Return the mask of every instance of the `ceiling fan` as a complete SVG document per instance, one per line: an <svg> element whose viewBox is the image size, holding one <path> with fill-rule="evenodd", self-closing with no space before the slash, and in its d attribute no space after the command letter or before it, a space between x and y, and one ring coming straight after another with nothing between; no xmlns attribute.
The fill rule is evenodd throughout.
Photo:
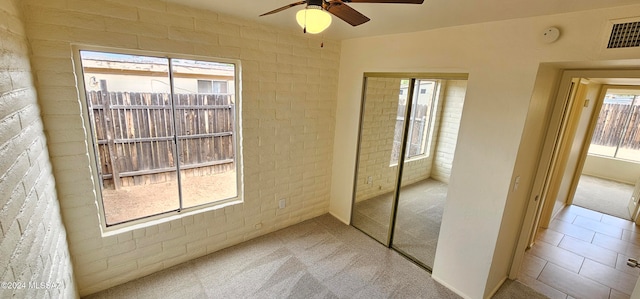
<svg viewBox="0 0 640 299"><path fill-rule="evenodd" d="M425 0L304 0L296 2L265 13L259 16L264 16L272 14L300 5L307 4L306 8L298 12L297 18L298 22L305 30L305 32L313 33L317 33L327 28L331 22L331 17L324 12L328 12L339 18L353 26L358 26L371 20L364 15L347 5L347 3L387 3L410 4L422 4ZM319 27L325 27L316 32L308 30L310 18L320 15L319 18L323 18L326 24Z"/></svg>

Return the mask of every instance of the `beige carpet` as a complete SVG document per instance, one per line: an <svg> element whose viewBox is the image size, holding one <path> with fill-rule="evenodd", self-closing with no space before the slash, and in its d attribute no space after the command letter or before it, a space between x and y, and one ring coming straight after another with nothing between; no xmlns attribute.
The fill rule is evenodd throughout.
<svg viewBox="0 0 640 299"><path fill-rule="evenodd" d="M631 185L584 175L582 175L578 184L575 195L573 200L573 204L587 209L596 211L623 219L630 219L627 207L630 198L633 192L634 186Z"/></svg>
<svg viewBox="0 0 640 299"><path fill-rule="evenodd" d="M429 269L433 268L436 249L448 187L445 183L431 179L427 179L404 187L401 189L394 235L393 246L421 263ZM359 202L355 206L352 219L353 225L384 244L386 242L391 211L391 203L394 195L390 193Z"/></svg>
<svg viewBox="0 0 640 299"><path fill-rule="evenodd" d="M345 225L330 215L324 215L293 226L173 267L90 296L87 298L182 298L434 298L461 298L433 280L428 272L350 226ZM544 297L518 282L508 281L494 298L524 299Z"/></svg>
<svg viewBox="0 0 640 299"><path fill-rule="evenodd" d="M427 272L392 250L386 248L354 228L346 225L329 215L325 215L246 242L96 294L89 298L293 298L459 298L456 294L435 282Z"/></svg>

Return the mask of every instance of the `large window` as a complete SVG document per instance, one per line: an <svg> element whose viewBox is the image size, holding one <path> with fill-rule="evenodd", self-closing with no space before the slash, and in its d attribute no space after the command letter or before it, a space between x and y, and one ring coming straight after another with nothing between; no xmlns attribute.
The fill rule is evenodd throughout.
<svg viewBox="0 0 640 299"><path fill-rule="evenodd" d="M408 139L405 160L416 159L429 156L428 150L433 120L433 115L435 115L435 106L437 93L438 81L420 79L415 82L413 94L413 98L410 117ZM397 164L402 140L402 132L406 107L409 84L409 80L402 80L400 86L398 111L394 137L394 141L391 159L391 164Z"/></svg>
<svg viewBox="0 0 640 299"><path fill-rule="evenodd" d="M95 153L96 168L100 180L102 207L107 226L171 212L239 199L241 192L238 143L237 107L238 103L235 93L237 66L233 63L88 51L82 50L79 54L82 67L86 94L87 110Z"/></svg>
<svg viewBox="0 0 640 299"><path fill-rule="evenodd" d="M628 88L608 88L606 92L602 107L599 114L588 153L590 154L622 159L640 162L640 89Z"/></svg>

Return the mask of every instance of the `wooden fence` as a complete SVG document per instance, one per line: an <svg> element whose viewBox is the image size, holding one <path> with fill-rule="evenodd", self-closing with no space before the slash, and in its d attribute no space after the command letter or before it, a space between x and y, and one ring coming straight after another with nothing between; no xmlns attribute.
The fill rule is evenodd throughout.
<svg viewBox="0 0 640 299"><path fill-rule="evenodd" d="M171 94L161 93L111 92L95 91L88 93L87 97L97 144L97 153L101 166L101 172L104 186L108 188L161 182L176 179L176 158L180 163L180 169L195 175L201 175L221 172L233 169L235 153L233 135L235 107L230 94L175 94L175 130ZM174 145L176 138L178 143L176 156Z"/></svg>
<svg viewBox="0 0 640 299"><path fill-rule="evenodd" d="M640 126L640 106L636 105L612 104L603 104L594 132L591 143L596 145L613 146L618 146L622 137L621 147L633 149L640 149L640 136L639 132Z"/></svg>

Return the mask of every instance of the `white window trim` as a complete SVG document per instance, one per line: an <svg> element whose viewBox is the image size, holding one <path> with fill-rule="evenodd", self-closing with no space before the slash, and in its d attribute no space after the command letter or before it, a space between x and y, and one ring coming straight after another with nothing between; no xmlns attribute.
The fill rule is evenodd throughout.
<svg viewBox="0 0 640 299"><path fill-rule="evenodd" d="M81 114L83 121L83 128L85 132L85 139L90 160L89 164L92 175L95 198L98 207L97 212L99 217L102 236L110 236L148 227L194 215L224 208L230 206L242 204L244 200L244 171L242 137L242 69L240 60L162 52L103 47L89 45L75 44L71 46L75 70L79 101L82 109ZM234 141L236 148L235 157L238 193L235 197L193 207L184 208L178 211L171 211L163 213L108 226L107 225L99 182L100 180L97 168L97 161L92 132L87 103L84 78L80 54L81 50L107 52L170 58L212 61L226 63L231 63L235 65L235 82L234 87L236 96Z"/></svg>
<svg viewBox="0 0 640 299"><path fill-rule="evenodd" d="M405 162L418 160L430 157L431 155L431 146L435 137L434 133L435 121L437 117L440 113L439 105L439 101L441 97L440 93L441 89L442 80L436 79L416 79L421 80L430 81L434 82L434 88L431 101L431 110L428 119L425 123L427 127L424 133L422 145L424 149L424 153L412 156L406 158ZM420 90L419 86L417 90Z"/></svg>

